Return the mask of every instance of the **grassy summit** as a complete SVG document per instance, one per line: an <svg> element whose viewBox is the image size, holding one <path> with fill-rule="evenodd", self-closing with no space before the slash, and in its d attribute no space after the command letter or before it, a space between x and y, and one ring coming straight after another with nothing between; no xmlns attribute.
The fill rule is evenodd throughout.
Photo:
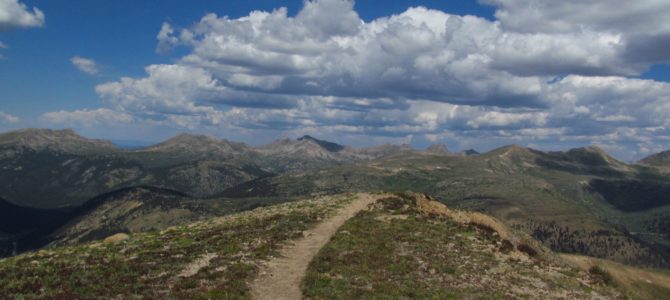
<svg viewBox="0 0 670 300"><path fill-rule="evenodd" d="M539 299L544 298L587 299L600 297L617 298L621 296L618 291L602 283L600 275L587 273L562 263L552 254L522 234L510 231L492 219L480 214L455 212L434 204L420 195L402 194L379 201L375 209L361 213L344 225L311 263L303 288L304 293L308 298L319 299L509 299L524 298Z"/></svg>
<svg viewBox="0 0 670 300"><path fill-rule="evenodd" d="M55 247L0 260L0 296L11 299L89 299L93 298L188 299L249 299L256 290L252 283L262 276L265 268L287 255L285 251L314 235L313 229L340 218L348 211L346 219L326 236L325 246L311 249L306 271L301 273L302 283L289 284L309 299L393 299L410 298L433 299L468 298L550 298L569 299L614 298L653 299L668 293L670 277L665 273L606 262L556 255L530 236L508 227L496 219L485 214L450 209L424 194L401 193L397 194L377 194L352 214L352 206L371 194L347 194L319 197L270 206L154 232L115 235L106 239L75 246Z"/></svg>

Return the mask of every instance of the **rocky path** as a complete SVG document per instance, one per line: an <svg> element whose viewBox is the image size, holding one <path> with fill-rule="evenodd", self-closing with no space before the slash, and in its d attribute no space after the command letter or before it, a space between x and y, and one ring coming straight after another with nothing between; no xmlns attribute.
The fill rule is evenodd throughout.
<svg viewBox="0 0 670 300"><path fill-rule="evenodd" d="M267 299L277 300L284 299L302 299L301 284L309 264L312 259L346 221L354 216L360 211L366 209L371 203L384 196L365 194L359 194L357 199L345 207L339 210L336 215L323 221L315 227L305 232L305 236L284 247L280 252L280 256L269 261L261 269L258 276L251 285L252 298L262 300Z"/></svg>

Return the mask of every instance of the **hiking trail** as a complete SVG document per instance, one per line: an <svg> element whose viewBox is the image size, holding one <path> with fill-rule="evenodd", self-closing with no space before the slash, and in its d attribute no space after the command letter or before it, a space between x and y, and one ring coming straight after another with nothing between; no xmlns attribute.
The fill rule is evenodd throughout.
<svg viewBox="0 0 670 300"><path fill-rule="evenodd" d="M356 199L340 210L333 216L321 222L311 229L305 231L303 237L293 241L282 248L279 256L271 259L262 267L257 278L251 283L251 294L253 299L263 300L268 299L277 300L302 299L301 283L306 274L308 265L318 252L330 239L345 222L377 200L384 197L383 195L358 194Z"/></svg>

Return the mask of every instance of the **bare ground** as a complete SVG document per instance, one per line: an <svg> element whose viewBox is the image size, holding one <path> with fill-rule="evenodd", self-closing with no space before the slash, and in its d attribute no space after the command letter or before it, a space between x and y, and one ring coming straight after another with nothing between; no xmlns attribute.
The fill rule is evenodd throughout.
<svg viewBox="0 0 670 300"><path fill-rule="evenodd" d="M371 204L385 195L357 194L358 198L340 210L332 217L325 220L312 229L305 231L303 237L286 246L280 250L280 256L269 261L262 266L258 277L251 283L251 290L252 298L261 300L268 299L274 300L289 299L302 299L301 283L305 275L309 263L317 253L330 239L345 222L354 216L360 211L366 209Z"/></svg>

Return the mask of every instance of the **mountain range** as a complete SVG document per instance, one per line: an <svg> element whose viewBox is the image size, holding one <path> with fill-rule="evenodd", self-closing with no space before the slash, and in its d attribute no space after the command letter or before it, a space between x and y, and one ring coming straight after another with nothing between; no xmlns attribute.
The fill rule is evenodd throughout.
<svg viewBox="0 0 670 300"><path fill-rule="evenodd" d="M483 212L501 219L509 226L528 233L555 251L600 257L632 265L670 268L670 162L667 152L654 155L632 164L619 161L597 147L578 148L565 151L545 152L515 145L506 146L481 154L473 150L451 154L444 145L434 145L424 150L413 149L408 145L384 145L368 148L349 147L307 136L295 140L283 139L258 147L205 136L182 134L158 144L138 149L120 149L109 142L84 138L69 130L27 129L0 134L0 195L4 213L15 218L3 218L0 235L5 255L48 245L70 245L97 239L111 234L149 231L307 196L376 191L399 192L411 190L430 194L451 207ZM36 223L25 223L26 219L42 220Z"/></svg>
<svg viewBox="0 0 670 300"><path fill-rule="evenodd" d="M111 142L87 139L70 130L27 129L0 134L0 179L4 184L0 189L0 195L18 204L43 208L77 206L94 196L124 187L144 185L174 189L192 196L201 197L213 195L244 182L275 174L294 173L346 163L365 161L395 153L412 150L409 146L384 145L372 148L357 149L305 136L296 140L280 139L268 145L257 147L201 135L181 134L156 145L131 150L115 147Z"/></svg>

